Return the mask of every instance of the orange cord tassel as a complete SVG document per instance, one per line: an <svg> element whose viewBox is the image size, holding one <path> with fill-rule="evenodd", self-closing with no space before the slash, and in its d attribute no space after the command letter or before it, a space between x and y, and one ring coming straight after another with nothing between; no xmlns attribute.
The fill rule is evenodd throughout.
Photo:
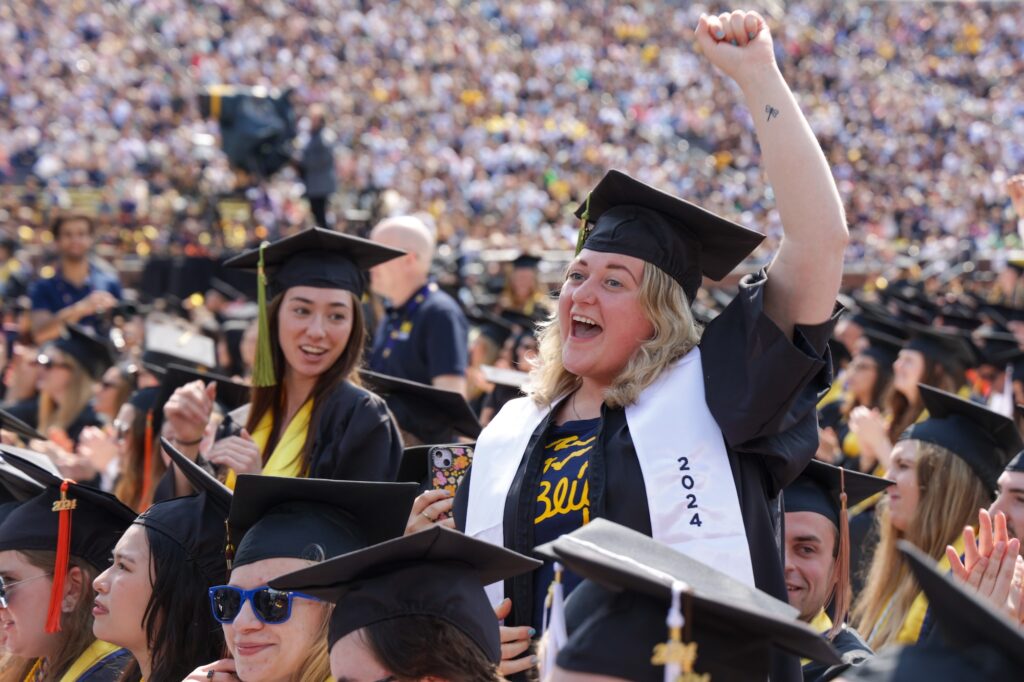
<svg viewBox="0 0 1024 682"><path fill-rule="evenodd" d="M142 484L139 507L139 512L144 511L149 504L153 473L152 469L153 463L153 422L154 418L153 409L147 413L146 422L144 448L144 454Z"/></svg>
<svg viewBox="0 0 1024 682"><path fill-rule="evenodd" d="M840 505L838 551L835 564L837 577L833 590L834 620L833 627L829 634L830 638L835 636L842 628L849 611L851 598L850 587L850 550L849 523L847 503L847 495L845 491L845 471L840 466Z"/></svg>
<svg viewBox="0 0 1024 682"><path fill-rule="evenodd" d="M51 592L45 628L46 632L51 634L61 632L61 623L63 594L69 565L72 522L71 513L77 504L76 500L66 498L70 480L64 480L61 486L61 498L53 504L52 511L59 513L58 528L58 539Z"/></svg>

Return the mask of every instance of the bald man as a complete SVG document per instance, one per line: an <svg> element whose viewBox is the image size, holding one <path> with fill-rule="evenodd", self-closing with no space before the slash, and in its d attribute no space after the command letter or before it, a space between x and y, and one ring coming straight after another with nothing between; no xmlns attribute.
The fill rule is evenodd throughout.
<svg viewBox="0 0 1024 682"><path fill-rule="evenodd" d="M371 289L387 301L387 314L379 326L375 335L370 367L373 371L466 394L465 374L468 358L468 323L457 302L430 281L430 269L436 245L434 235L421 220L411 215L385 219L372 230L370 238L377 243L407 251L406 255L374 267L371 271Z"/></svg>

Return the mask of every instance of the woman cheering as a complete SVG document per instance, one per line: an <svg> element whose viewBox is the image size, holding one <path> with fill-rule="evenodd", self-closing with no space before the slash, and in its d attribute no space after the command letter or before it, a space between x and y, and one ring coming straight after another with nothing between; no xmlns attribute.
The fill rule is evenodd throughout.
<svg viewBox="0 0 1024 682"><path fill-rule="evenodd" d="M614 170L607 174L576 213L584 222L578 254L569 266L556 311L539 338L539 366L533 371L529 396L508 402L480 436L472 468L456 496L456 524L470 535L525 553L600 516L631 527L782 599L786 597L778 537L778 492L798 475L817 450L815 394L830 382L827 344L848 234L839 197L823 154L776 65L768 28L757 13L736 12L699 20L696 40L706 56L741 87L753 119L786 234L776 258L766 270L744 279L735 301L701 333L689 308L704 276L721 280L759 244L762 236ZM507 624L540 628L543 599L552 575L551 565L505 583L513 610ZM501 585L491 587L492 604L501 598Z"/></svg>
<svg viewBox="0 0 1024 682"><path fill-rule="evenodd" d="M325 229L313 228L232 258L225 265L257 271L260 279L260 329L251 404L231 417L243 430L217 441L204 457L218 467L233 472L355 480L394 480L403 447L383 400L353 383L355 371L362 360L365 331L360 301L365 285L363 272L375 265L401 255L399 251ZM164 408L179 449L190 457L196 457L214 403L213 386L196 381L178 390ZM190 489L179 471L175 483L178 493ZM265 273L269 276L270 296L263 294ZM233 473L228 473L227 484L233 484Z"/></svg>

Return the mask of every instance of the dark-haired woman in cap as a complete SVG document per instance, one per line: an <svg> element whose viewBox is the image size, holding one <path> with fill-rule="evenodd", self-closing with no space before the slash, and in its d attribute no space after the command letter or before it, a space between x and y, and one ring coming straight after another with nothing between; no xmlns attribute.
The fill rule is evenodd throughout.
<svg viewBox="0 0 1024 682"><path fill-rule="evenodd" d="M735 301L701 333L689 308L704 276L721 280L759 245L763 236L615 171L609 172L577 211L584 224L554 315L539 337L539 367L533 372L529 397L508 402L480 436L471 471L455 498L455 522L469 534L525 553L600 516L645 533L784 600L786 596L779 544L779 493L805 466L817 449L816 396L831 380L827 347L848 235L841 202L823 153L775 63L772 40L764 20L754 12L701 17L696 40L708 59L739 85L751 113L785 233L776 259L762 272L743 278ZM552 565L504 583L513 608L507 624L540 629ZM490 588L493 603L502 597L501 584ZM784 663L788 672L799 676L797 660Z"/></svg>
<svg viewBox="0 0 1024 682"><path fill-rule="evenodd" d="M361 299L365 286L363 272L376 264L398 257L401 252L360 239L315 227L228 260L227 266L258 271L261 290L268 276L270 292L260 296L260 327L251 405L230 416L239 427L237 434L217 441L203 457L226 472L229 487L235 474L245 473L355 480L394 480L403 445L382 399L359 387L355 372L362 360L365 335ZM212 386L194 382L177 391L164 409L179 448L193 458L208 424L214 398ZM176 483L178 491L188 489L179 471Z"/></svg>

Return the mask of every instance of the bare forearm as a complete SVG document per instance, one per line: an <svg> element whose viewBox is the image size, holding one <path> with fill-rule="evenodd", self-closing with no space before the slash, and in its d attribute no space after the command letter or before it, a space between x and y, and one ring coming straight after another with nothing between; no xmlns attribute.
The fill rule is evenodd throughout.
<svg viewBox="0 0 1024 682"><path fill-rule="evenodd" d="M840 196L824 154L793 94L775 65L769 65L760 74L741 85L746 102L754 119L764 167L773 190L787 240L845 244L847 230Z"/></svg>

